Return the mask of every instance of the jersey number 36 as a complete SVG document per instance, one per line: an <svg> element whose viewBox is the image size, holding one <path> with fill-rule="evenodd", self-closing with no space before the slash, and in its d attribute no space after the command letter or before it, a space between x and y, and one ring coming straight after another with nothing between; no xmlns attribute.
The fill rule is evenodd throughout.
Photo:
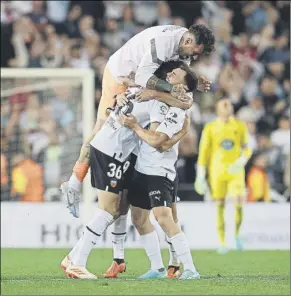
<svg viewBox="0 0 291 296"><path fill-rule="evenodd" d="M111 163L107 166L109 166L109 172L107 172L107 176L111 178L115 177L115 178L119 180L121 179L123 174L126 172L129 167L130 163L129 161L126 161L123 166L121 165L119 165L119 166L114 163Z"/></svg>

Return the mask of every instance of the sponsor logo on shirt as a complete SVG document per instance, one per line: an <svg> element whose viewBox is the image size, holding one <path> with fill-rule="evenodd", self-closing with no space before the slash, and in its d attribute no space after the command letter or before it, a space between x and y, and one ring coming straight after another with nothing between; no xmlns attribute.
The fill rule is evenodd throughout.
<svg viewBox="0 0 291 296"><path fill-rule="evenodd" d="M158 190L156 191L151 191L149 194L149 196L161 194L162 193Z"/></svg>
<svg viewBox="0 0 291 296"><path fill-rule="evenodd" d="M234 141L229 139L225 139L227 140L223 140L220 144L221 147L225 150L231 150L234 146Z"/></svg>
<svg viewBox="0 0 291 296"><path fill-rule="evenodd" d="M110 115L106 121L106 125L116 131L117 130L118 130L117 122L116 122L115 118L114 118L111 116Z"/></svg>

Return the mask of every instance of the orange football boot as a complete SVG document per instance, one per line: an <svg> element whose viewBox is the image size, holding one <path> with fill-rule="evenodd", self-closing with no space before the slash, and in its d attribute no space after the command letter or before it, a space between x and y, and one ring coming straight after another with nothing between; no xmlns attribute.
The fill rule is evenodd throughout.
<svg viewBox="0 0 291 296"><path fill-rule="evenodd" d="M169 266L168 269L167 274L168 278L179 278L181 274L180 267L178 266Z"/></svg>
<svg viewBox="0 0 291 296"><path fill-rule="evenodd" d="M113 261L113 262L106 272L104 273L104 277L107 278L116 278L119 273L122 273L126 271L126 264L124 263L119 264L115 261Z"/></svg>

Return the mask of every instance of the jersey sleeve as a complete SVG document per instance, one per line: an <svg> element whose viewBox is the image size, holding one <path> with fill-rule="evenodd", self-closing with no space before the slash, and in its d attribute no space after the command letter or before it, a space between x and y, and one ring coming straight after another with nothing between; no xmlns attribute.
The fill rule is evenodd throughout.
<svg viewBox="0 0 291 296"><path fill-rule="evenodd" d="M146 50L144 55L140 63L136 72L135 79L135 83L143 87L146 87L148 80L152 76L156 69L158 69L161 64L172 56L174 52L174 44L175 44L169 36L164 36L166 37L153 38L148 45L148 49Z"/></svg>
<svg viewBox="0 0 291 296"><path fill-rule="evenodd" d="M211 125L209 124L207 124L203 130L201 140L199 146L199 150L198 165L205 166L207 167L210 154L211 144Z"/></svg>
<svg viewBox="0 0 291 296"><path fill-rule="evenodd" d="M159 126L156 131L162 133L166 134L169 138L171 138L177 133L182 130L186 115L185 111L178 108L172 107L171 107L165 117L163 121Z"/></svg>

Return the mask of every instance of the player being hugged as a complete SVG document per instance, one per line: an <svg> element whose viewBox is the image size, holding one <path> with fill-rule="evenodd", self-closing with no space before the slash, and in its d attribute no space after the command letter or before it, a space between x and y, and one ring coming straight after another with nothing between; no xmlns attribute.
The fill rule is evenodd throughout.
<svg viewBox="0 0 291 296"><path fill-rule="evenodd" d="M195 190L200 194L205 194L207 187L206 175L208 170L208 179L211 191L212 198L216 200L217 208L217 229L220 241L219 253L226 253L227 249L225 243L225 233L224 212L226 195L228 194L234 199L236 206L236 218L235 216L236 228L235 233L237 248L242 250L242 243L239 237L239 232L242 222L242 201L246 193L245 186L245 172L244 168L246 164L251 156L252 152L248 145L247 127L243 122L236 119L233 115L233 107L229 99L223 98L217 102L216 109L218 118L214 121L207 124L203 131L199 149L199 154L197 170L197 175L195 183Z"/></svg>
<svg viewBox="0 0 291 296"><path fill-rule="evenodd" d="M68 182L62 183L61 190L67 201L68 206L73 216L79 217L79 210L77 206L80 199L81 185L88 171L90 163L90 143L96 134L101 128L107 118L107 109L113 107L115 103L115 96L125 92L127 86L123 82L133 73L135 73L135 84L159 92L166 92L165 96L159 96L155 93L156 99L168 103L171 98L183 98L186 92L184 86L180 84L174 85L164 80L157 77L154 73L160 66L164 62L181 59L189 61L192 59L196 59L201 55L210 55L215 49L215 38L211 30L203 25L193 25L188 29L183 27L171 25L151 27L134 36L124 45L110 57L103 74L102 87L102 94L98 110L97 118L95 126L90 137L86 140L81 149L79 158L73 169L73 173ZM206 83L202 76L200 79L202 83Z"/></svg>
<svg viewBox="0 0 291 296"><path fill-rule="evenodd" d="M122 126L119 120L120 112L127 112L131 111L141 125L145 127L152 122L161 122L163 121L169 107L164 103L154 100L142 102L131 101L126 106L121 108L117 107L109 116L102 128L94 137L90 144L91 185L97 189L98 197L98 208L93 218L85 228L83 235L68 256L62 261L61 265L69 277L76 278L87 278L96 279L95 275L91 273L85 268L88 256L91 250L103 233L122 213L121 205L121 192L127 188L129 182L132 178L131 173L132 173L135 160L133 153L137 146L139 139L132 130ZM183 96L183 101L177 100L170 94L161 93L162 98L168 97L180 108L189 108L192 104L192 99L186 100L187 96ZM141 88L131 87L126 95L129 97L133 96ZM78 199L73 205L73 209L78 209L79 205ZM154 91L155 96L159 98L159 92ZM115 239L122 233L116 233ZM206 89L210 85L206 82ZM122 238L126 236L119 236ZM126 211L128 210L128 205Z"/></svg>

